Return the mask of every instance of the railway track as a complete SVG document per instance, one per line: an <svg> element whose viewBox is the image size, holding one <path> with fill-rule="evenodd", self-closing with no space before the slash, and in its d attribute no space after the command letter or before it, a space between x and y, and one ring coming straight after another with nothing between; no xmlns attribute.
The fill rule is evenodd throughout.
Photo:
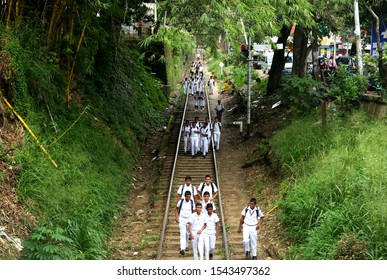
<svg viewBox="0 0 387 280"><path fill-rule="evenodd" d="M190 154L184 154L183 140L180 133L184 120L192 121L195 117L199 117L200 122L204 121L206 117L212 119L209 100L207 95L205 109L202 111L196 112L194 108L195 102L193 96L186 96L183 109L179 114L175 116L174 128L171 134L171 141L168 146L175 146L175 154L172 156L170 148L167 157L174 160L164 163L167 167L172 165L169 183L168 194L166 198L165 208L161 232L157 254L157 259L170 260L179 259L193 259L192 247L190 243L190 250L183 256L179 255L180 246L179 227L175 220L174 216L176 204L178 187L183 184L186 176L191 176L193 185L197 188L200 183L204 181L204 175L211 175L212 180L218 187L218 197L215 201L218 215L220 219L220 230L214 255L214 259L229 259L229 253L227 241L227 237L222 200L222 193L217 170L216 155L211 143L208 154L206 158L198 156L192 158ZM165 183L166 178L160 178L160 183Z"/></svg>

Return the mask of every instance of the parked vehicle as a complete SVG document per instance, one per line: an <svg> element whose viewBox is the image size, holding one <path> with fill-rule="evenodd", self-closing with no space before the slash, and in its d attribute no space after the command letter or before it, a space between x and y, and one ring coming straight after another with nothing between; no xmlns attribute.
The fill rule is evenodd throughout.
<svg viewBox="0 0 387 280"><path fill-rule="evenodd" d="M273 52L266 52L268 53L261 54L257 54L253 55L253 67L254 69L258 69L263 71L263 73L268 73L270 70L274 54Z"/></svg>
<svg viewBox="0 0 387 280"><path fill-rule="evenodd" d="M354 58L350 56L340 56L336 58L336 63L338 67L345 67L348 71L353 72L355 68Z"/></svg>

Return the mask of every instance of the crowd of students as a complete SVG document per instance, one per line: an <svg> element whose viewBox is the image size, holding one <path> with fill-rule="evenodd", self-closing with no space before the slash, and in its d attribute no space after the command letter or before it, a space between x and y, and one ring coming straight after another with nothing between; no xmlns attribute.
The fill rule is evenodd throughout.
<svg viewBox="0 0 387 280"><path fill-rule="evenodd" d="M212 260L219 229L219 216L215 213L216 209L214 200L218 195L218 189L215 183L211 182L211 175L205 175L204 181L196 188L192 183L192 179L189 175L185 177L185 182L178 188L175 212L175 221L179 223L180 235L180 255L184 255L189 249L189 240L191 240L194 260L203 260L205 255L206 260ZM224 107L218 99L218 103L215 107L216 115L212 123L207 116L202 124L197 116L192 122L186 119L182 129L184 144L184 154L190 154L194 158L200 154L205 158L208 153L208 148L213 137L215 150L218 151L220 147L220 138L222 127L221 120ZM203 71L203 66L201 62L192 62L190 70L190 77L185 79L183 83L184 93L189 96L194 96L195 100L195 113L199 110L204 111L205 102L205 94L213 94L215 82L211 75L207 83ZM252 259L256 259L256 248L257 232L263 221L263 214L260 209L256 205L256 199L251 199L249 204L241 213L241 217L238 232L243 226L243 239L246 255L246 259L250 259L250 247L252 251Z"/></svg>

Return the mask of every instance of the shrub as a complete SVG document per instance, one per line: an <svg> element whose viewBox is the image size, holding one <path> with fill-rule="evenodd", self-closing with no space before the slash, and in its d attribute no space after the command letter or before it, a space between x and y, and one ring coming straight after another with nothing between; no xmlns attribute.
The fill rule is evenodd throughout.
<svg viewBox="0 0 387 280"><path fill-rule="evenodd" d="M350 232L342 235L342 237L338 243L333 255L334 259L343 260L367 260L370 258L367 254L367 249L366 242L363 240L359 241L357 238L356 234L352 232Z"/></svg>
<svg viewBox="0 0 387 280"><path fill-rule="evenodd" d="M298 115L306 115L310 113L313 109L320 105L321 99L323 95L323 84L314 80L310 77L301 78L297 76L290 75L282 77L281 82L280 95L281 93L281 100L284 104L292 107L294 112Z"/></svg>

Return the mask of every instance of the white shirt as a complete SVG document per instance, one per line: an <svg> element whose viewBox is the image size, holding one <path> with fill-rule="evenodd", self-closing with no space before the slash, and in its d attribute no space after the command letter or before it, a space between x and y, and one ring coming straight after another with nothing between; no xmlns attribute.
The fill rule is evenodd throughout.
<svg viewBox="0 0 387 280"><path fill-rule="evenodd" d="M246 207L242 210L241 215L245 217L244 220L244 224L248 225L249 226L254 226L258 224L258 220L264 216L262 212L259 208L255 207L253 208L255 209L251 209L250 206L247 206L247 213L246 211ZM258 210L258 218L257 215L257 208Z"/></svg>
<svg viewBox="0 0 387 280"><path fill-rule="evenodd" d="M183 200L183 203L181 207L179 215L180 221L180 222L183 220L189 221L188 220L192 213L192 210L195 210L195 203L194 205L193 201L191 205L191 200L187 202L184 198ZM181 200L177 203L176 207L179 209L181 204Z"/></svg>
<svg viewBox="0 0 387 280"><path fill-rule="evenodd" d="M195 123L197 124L194 124L191 128L191 136L192 138L196 138L199 137L199 134L195 132L200 132L200 129L199 124Z"/></svg>
<svg viewBox="0 0 387 280"><path fill-rule="evenodd" d="M209 192L210 196L211 199L213 196L218 190L215 184L213 183L211 183L208 185L204 182L202 182L199 186L199 188L197 189L201 190L201 194L203 197L203 195L206 191ZM213 184L214 190L214 192L212 192L212 184Z"/></svg>
<svg viewBox="0 0 387 280"><path fill-rule="evenodd" d="M193 184L186 186L188 185L184 184L180 186L177 192L177 193L183 197L184 197L185 192L188 191L191 193L191 198L193 201L193 198L196 194L197 196L197 191L196 187L192 185ZM193 195L192 193L192 189L194 193Z"/></svg>
<svg viewBox="0 0 387 280"><path fill-rule="evenodd" d="M211 202L210 200L207 202L206 203L203 199L203 201L201 201L202 205L202 212L206 214L208 213L206 208L207 206L207 204L211 203L213 207L213 211L217 210L216 209L215 203Z"/></svg>
<svg viewBox="0 0 387 280"><path fill-rule="evenodd" d="M216 111L221 111L223 108L224 110L224 108L223 104L217 104L215 108Z"/></svg>
<svg viewBox="0 0 387 280"><path fill-rule="evenodd" d="M218 223L220 221L218 215L216 213L212 213L210 217L207 213L207 215L206 230L205 228L204 233L209 235L216 234L216 223Z"/></svg>
<svg viewBox="0 0 387 280"><path fill-rule="evenodd" d="M196 212L195 212L191 214L187 222L192 224L192 231L197 231L201 229L204 225L205 224L207 223L208 215L205 214L201 212L199 217Z"/></svg>
<svg viewBox="0 0 387 280"><path fill-rule="evenodd" d="M211 132L208 126L204 128L203 126L200 130L201 134L200 133L200 138L204 138L209 139L211 136ZM203 134L207 134L207 136L201 135Z"/></svg>
<svg viewBox="0 0 387 280"><path fill-rule="evenodd" d="M220 133L221 131L220 132L221 124L220 122L214 122L213 125L213 132L216 133Z"/></svg>
<svg viewBox="0 0 387 280"><path fill-rule="evenodd" d="M191 129L192 128L188 125L189 126L184 125L183 128L183 135L186 137L188 137L190 133Z"/></svg>

